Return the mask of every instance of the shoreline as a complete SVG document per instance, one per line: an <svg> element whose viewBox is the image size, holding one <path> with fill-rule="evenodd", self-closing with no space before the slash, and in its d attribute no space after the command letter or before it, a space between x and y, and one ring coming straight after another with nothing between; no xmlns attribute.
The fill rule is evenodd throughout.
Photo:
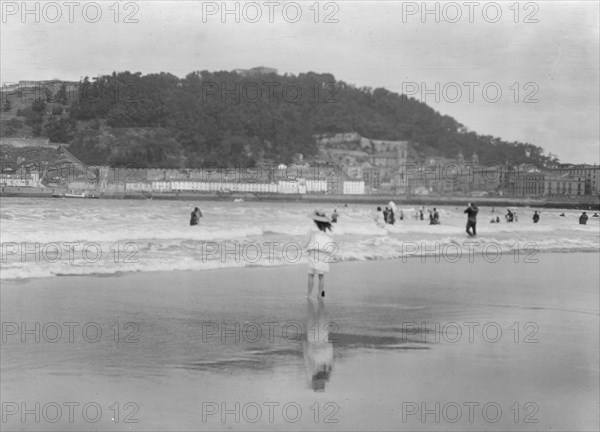
<svg viewBox="0 0 600 432"><path fill-rule="evenodd" d="M8 283L25 284L30 282L43 280L52 281L63 279L83 278L102 279L136 277L133 275L155 275L161 278L170 275L176 279L188 274L214 272L241 271L255 269L282 269L303 269L307 266L305 262L288 264L237 266L228 266L199 269L180 269L166 270L162 269L156 270L117 270L109 272L72 273L74 274L62 273L50 275L0 279L1 283ZM399 265L405 265L419 261L423 264L429 263L455 263L456 261L448 260L440 255L422 253L420 254L411 254L405 257L396 257L372 259L354 259L337 261L334 265L352 265L358 263L386 263L395 262ZM536 260L541 256L550 255L581 254L585 256L592 254L600 254L600 249L590 250L565 251L543 250L535 251ZM499 255L506 257L510 255L507 251ZM482 253L474 253L473 256L483 256ZM523 258L525 263L527 258ZM466 260L471 258L463 258Z"/></svg>
<svg viewBox="0 0 600 432"><path fill-rule="evenodd" d="M328 194L324 195L308 194L255 194L241 193L219 194L169 193L156 193L147 198L139 194L123 193L93 193L100 199L132 200L189 201L231 201L238 199L248 202L294 202L317 203L354 204L382 204L393 200L398 205L432 205L463 206L466 202L475 201L480 206L554 208L589 210L600 210L600 197L590 196L583 199L560 200L546 199L507 197L440 196L411 196L380 194L382 195L348 195ZM40 188L30 191L16 190L7 190L6 186L0 194L0 198L45 198L60 199L52 197L52 193L57 193L57 189L44 190ZM64 198L68 199L79 199L77 198Z"/></svg>

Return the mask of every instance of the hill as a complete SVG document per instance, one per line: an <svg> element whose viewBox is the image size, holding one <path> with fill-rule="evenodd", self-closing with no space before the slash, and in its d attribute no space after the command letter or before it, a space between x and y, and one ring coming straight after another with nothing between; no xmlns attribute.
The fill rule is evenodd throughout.
<svg viewBox="0 0 600 432"><path fill-rule="evenodd" d="M352 131L372 139L409 141L411 154L415 160L431 156L455 157L460 151L467 156L476 151L482 163L490 162L514 164L528 163L543 167L554 164L558 160L544 154L543 148L526 143L506 142L496 137L478 135L451 117L442 115L424 103L384 89L360 88L337 80L330 74L279 75L271 72L250 75L233 72L192 72L182 79L168 73L150 74L123 72L97 78L91 81L86 77L79 85L74 99L66 97L61 90L23 105L14 103L2 115L3 136L46 136L53 142L69 143L71 152L86 163L120 166L159 167L200 167L205 163L248 164L266 159L289 163L298 152L308 158L318 155L314 135ZM8 97L8 101L20 97L17 92Z"/></svg>

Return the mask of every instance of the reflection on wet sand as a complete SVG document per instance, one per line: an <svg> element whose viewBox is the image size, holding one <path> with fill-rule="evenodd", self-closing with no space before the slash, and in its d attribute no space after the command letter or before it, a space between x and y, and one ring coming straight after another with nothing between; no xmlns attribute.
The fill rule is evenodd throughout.
<svg viewBox="0 0 600 432"><path fill-rule="evenodd" d="M334 352L338 361L362 355L371 350L388 351L429 350L433 339L434 329L415 324L390 326L388 322L368 328L363 327L360 322L348 322L335 314L335 303L326 303L321 297L316 300L308 299L299 306L304 310L304 318L300 320L282 320L269 330L267 323L262 324L262 332L250 340L243 329L247 326L260 327L261 323L251 322L239 323L238 342L232 334L224 335L223 330L237 328L233 323L218 323L219 330L194 350L192 358L187 358L174 367L191 370L231 374L242 374L248 371L271 371L283 365L308 373L308 388L318 392L323 392L332 375L334 360ZM189 322L189 335L198 329L197 322ZM304 360L304 367L302 363L301 356Z"/></svg>
<svg viewBox="0 0 600 432"><path fill-rule="evenodd" d="M334 349L333 345L330 341L330 330L335 330L335 324L328 321L325 305L321 298L318 298L316 308L312 299L307 299L306 341L303 342L303 348L305 364L309 375L310 386L314 391L319 392L325 391L325 385L329 381L333 369L334 359Z"/></svg>

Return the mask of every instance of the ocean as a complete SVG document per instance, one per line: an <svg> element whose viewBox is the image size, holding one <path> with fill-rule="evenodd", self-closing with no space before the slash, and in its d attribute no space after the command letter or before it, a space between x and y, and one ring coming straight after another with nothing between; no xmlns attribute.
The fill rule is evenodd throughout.
<svg viewBox="0 0 600 432"><path fill-rule="evenodd" d="M23 198L2 198L0 202L2 279L24 279L65 275L105 275L134 272L189 270L205 270L218 268L293 265L306 263L307 256L303 248L308 230L313 223L308 216L319 204L204 201L197 203L174 201L102 200ZM438 207L442 225L429 225L427 208L423 222L414 218L417 208L397 201L397 212L404 211L404 219L382 229L374 223L375 205L352 205L336 207L340 217L333 230L334 244L330 245L325 258L329 263L400 258L443 259L449 262L479 255L492 261L500 255L512 255L515 260L535 260L536 254L552 252L598 252L600 243L599 219L590 211L587 225L578 225L579 210L542 209L540 223L532 224L533 208L515 208L520 221L508 224L504 218L506 208L481 207L478 216L478 236L470 239L464 231L466 216L462 207ZM195 205L200 206L203 216L198 226L189 226L190 213ZM335 205L318 208L330 215ZM499 216L500 224L491 224L490 220Z"/></svg>

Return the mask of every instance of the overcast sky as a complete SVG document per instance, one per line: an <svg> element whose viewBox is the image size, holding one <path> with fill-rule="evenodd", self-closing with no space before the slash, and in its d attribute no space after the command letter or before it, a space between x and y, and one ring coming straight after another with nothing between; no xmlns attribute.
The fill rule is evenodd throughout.
<svg viewBox="0 0 600 432"><path fill-rule="evenodd" d="M20 2L2 2L1 36L1 83L48 79L74 80L119 71L150 73L165 71L182 77L195 70L229 70L263 65L294 74L311 71L333 74L337 79L360 86L381 87L400 93L404 90L480 134L493 135L509 141L530 142L558 155L563 162L596 163L600 162L599 5L598 1L542 2L521 2L517 8L513 2L482 2L471 7L464 2L448 3L428 2L428 8L439 13L422 14L422 2L367 1L320 2L317 9L312 1L283 6L290 2L254 3L228 2L229 8L240 7L240 23L233 14L222 16L220 2L147 1L119 3L117 16L115 2L99 2L99 11L92 2L81 1L74 8L60 1L53 4L39 3L39 24L34 13L24 15ZM299 22L292 22L299 11L301 15ZM437 82L440 101L435 102ZM27 7L35 11L35 2L30 2Z"/></svg>

